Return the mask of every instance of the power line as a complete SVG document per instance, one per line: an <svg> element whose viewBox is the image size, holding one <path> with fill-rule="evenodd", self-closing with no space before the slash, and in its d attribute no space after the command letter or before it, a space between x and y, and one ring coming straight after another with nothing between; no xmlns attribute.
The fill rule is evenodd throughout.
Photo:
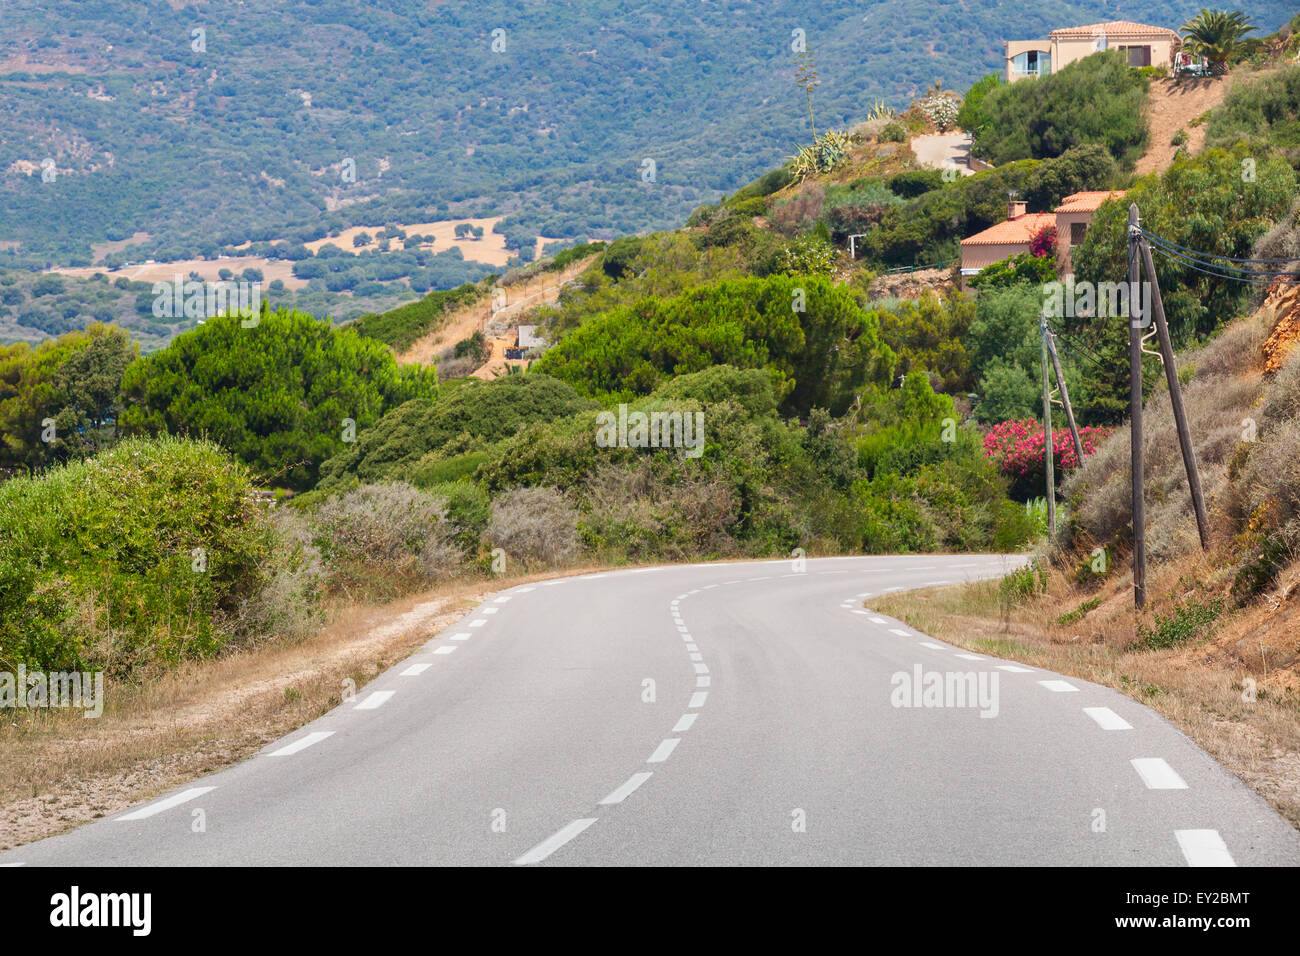
<svg viewBox="0 0 1300 956"><path fill-rule="evenodd" d="M1239 271L1235 274L1219 271L1213 268L1206 268L1204 263L1167 250L1157 245L1151 247L1162 256L1193 271L1218 278L1260 285L1270 285L1274 283L1293 284L1300 282L1300 277L1289 272L1270 273L1264 272L1251 275Z"/></svg>
<svg viewBox="0 0 1300 956"><path fill-rule="evenodd" d="M1300 266L1300 259L1294 258L1280 259L1235 257L1206 252L1181 245L1167 238L1149 232L1139 227L1138 232L1152 242L1163 244L1194 255L1237 262L1260 263L1296 263Z"/></svg>

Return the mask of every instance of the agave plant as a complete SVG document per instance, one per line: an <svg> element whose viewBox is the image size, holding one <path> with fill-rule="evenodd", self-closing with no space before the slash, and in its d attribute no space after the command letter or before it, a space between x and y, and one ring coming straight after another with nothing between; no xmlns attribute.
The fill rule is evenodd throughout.
<svg viewBox="0 0 1300 956"><path fill-rule="evenodd" d="M1220 76L1227 73L1229 60L1239 51L1243 37L1257 28L1243 12L1202 9L1197 16L1184 24L1182 28L1184 47L1187 51L1203 57L1209 62L1212 75Z"/></svg>
<svg viewBox="0 0 1300 956"><path fill-rule="evenodd" d="M877 99L873 104L867 114L867 121L878 120L889 120L894 118L896 114L892 108L887 105L883 99Z"/></svg>
<svg viewBox="0 0 1300 956"><path fill-rule="evenodd" d="M817 137L811 145L800 147L797 154L791 158L793 165L792 170L797 179L801 181L814 174L828 172L836 168L846 160L852 139L846 131L830 130Z"/></svg>

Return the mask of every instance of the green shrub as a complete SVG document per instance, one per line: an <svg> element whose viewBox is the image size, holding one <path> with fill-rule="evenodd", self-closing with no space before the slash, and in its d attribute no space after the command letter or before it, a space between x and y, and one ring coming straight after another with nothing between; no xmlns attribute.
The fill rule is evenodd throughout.
<svg viewBox="0 0 1300 956"><path fill-rule="evenodd" d="M1272 146L1282 150L1293 165L1300 161L1300 64L1289 64L1279 70L1256 76L1247 76L1229 86L1221 104L1209 113L1207 146L1229 148L1239 141L1256 144L1256 148Z"/></svg>
<svg viewBox="0 0 1300 956"><path fill-rule="evenodd" d="M750 217L761 216L765 214L767 207L766 199L759 197L755 197L737 202L731 202L727 204L730 209L738 215Z"/></svg>
<svg viewBox="0 0 1300 956"><path fill-rule="evenodd" d="M646 242L642 238L625 236L615 240L605 249L602 261L602 267L605 274L616 280L621 279L631 272L633 262L642 250Z"/></svg>
<svg viewBox="0 0 1300 956"><path fill-rule="evenodd" d="M0 658L8 668L20 663L46 670L101 668L123 676L147 665L213 655L235 636L234 622L242 604L260 590L272 542L262 507L253 499L249 471L211 443L164 437L155 440L129 439L94 458L54 468L37 478L17 478L0 485Z"/></svg>
<svg viewBox="0 0 1300 956"><path fill-rule="evenodd" d="M907 135L905 127L899 123L895 122L890 122L884 126L879 134L878 138L880 142L898 143L902 143L906 141Z"/></svg>
<svg viewBox="0 0 1300 956"><path fill-rule="evenodd" d="M1178 604L1167 614L1155 614L1155 629L1139 628L1140 638L1139 645L1147 649L1156 650L1182 646L1194 638L1208 635L1210 627L1223 611L1224 602L1221 597L1207 602L1200 602L1190 599Z"/></svg>
<svg viewBox="0 0 1300 956"><path fill-rule="evenodd" d="M577 530L578 514L559 492L551 487L511 488L492 501L490 522L485 532L485 538L489 545L504 549L508 567L513 563L525 569L564 566L575 558L579 549Z"/></svg>
<svg viewBox="0 0 1300 956"><path fill-rule="evenodd" d="M1106 51L1088 56L1038 80L1017 82L993 88L983 100L980 109L985 119L973 148L976 155L997 165L1020 159L1055 157L1072 147L1088 143L1102 144L1117 161L1129 168L1143 152L1148 134L1143 112L1148 80L1128 66L1122 51Z"/></svg>
<svg viewBox="0 0 1300 956"><path fill-rule="evenodd" d="M1017 551L1044 533L1035 517L1024 508L1012 500L998 501L992 547L995 552L1010 553Z"/></svg>
<svg viewBox="0 0 1300 956"><path fill-rule="evenodd" d="M1049 580L1049 571L1032 562L1009 573L999 581L999 595L1004 604L1015 605L1023 603L1038 594L1046 592Z"/></svg>
<svg viewBox="0 0 1300 956"><path fill-rule="evenodd" d="M882 377L881 363L889 356L879 341L875 322L861 311L848 291L821 276L768 276L724 281L696 287L682 295L667 299L651 298L592 317L545 353L532 368L570 382L576 389L592 396L624 398L647 394L673 376L723 364L772 370L780 383L785 411L804 414L816 404L839 414L853 399L859 386Z"/></svg>
<svg viewBox="0 0 1300 956"><path fill-rule="evenodd" d="M1066 627L1071 625L1082 619L1086 614L1100 606L1101 600L1100 596L1085 601L1077 608L1060 616L1055 620L1058 626Z"/></svg>
<svg viewBox="0 0 1300 956"><path fill-rule="evenodd" d="M463 479L456 479L430 485L423 489L432 496L444 500L446 508L446 519L453 530L453 538L460 549L467 555L472 555L477 551L480 537L486 529L491 518L491 508L488 496L475 482Z"/></svg>
<svg viewBox="0 0 1300 956"><path fill-rule="evenodd" d="M911 198L933 190L942 188L944 184L941 171L932 169L905 170L893 176L887 182L888 189L898 196L904 198Z"/></svg>
<svg viewBox="0 0 1300 956"><path fill-rule="evenodd" d="M394 409L322 466L320 487L331 488L355 475L364 481L401 478L425 484L469 476L474 465L438 464L484 447L513 434L523 426L572 414L595 404L579 397L571 386L543 374L531 372L527 375L504 377L485 382L471 380L452 388L442 388L437 400L415 399Z"/></svg>
<svg viewBox="0 0 1300 956"><path fill-rule="evenodd" d="M1002 73L991 73L984 76L972 86L964 97L956 118L957 126L977 138L987 122L987 117L984 110L984 101L989 93L1004 83L1004 79Z"/></svg>
<svg viewBox="0 0 1300 956"><path fill-rule="evenodd" d="M299 491L312 487L322 461L344 448L351 430L360 432L393 407L415 397L434 394L435 379L422 369L400 366L382 344L306 314L291 311L263 312L255 327L243 327L238 317L217 317L177 337L169 347L133 363L123 376L122 391L126 408L120 422L131 434L174 434L211 438L273 482Z"/></svg>
<svg viewBox="0 0 1300 956"><path fill-rule="evenodd" d="M458 530L448 521L446 500L401 482L362 485L324 501L311 518L315 539L327 568L328 586L332 592L354 598L388 599L455 574L463 557L452 541Z"/></svg>

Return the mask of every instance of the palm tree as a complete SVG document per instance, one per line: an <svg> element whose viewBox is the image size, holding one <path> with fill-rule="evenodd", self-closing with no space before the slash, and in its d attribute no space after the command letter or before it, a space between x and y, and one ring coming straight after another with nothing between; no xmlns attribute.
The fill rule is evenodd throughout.
<svg viewBox="0 0 1300 956"><path fill-rule="evenodd" d="M1187 51L1203 57L1209 62L1212 75L1220 76L1227 73L1229 59L1238 52L1243 36L1257 29L1243 12L1202 9L1196 17L1184 24L1182 28L1184 46Z"/></svg>

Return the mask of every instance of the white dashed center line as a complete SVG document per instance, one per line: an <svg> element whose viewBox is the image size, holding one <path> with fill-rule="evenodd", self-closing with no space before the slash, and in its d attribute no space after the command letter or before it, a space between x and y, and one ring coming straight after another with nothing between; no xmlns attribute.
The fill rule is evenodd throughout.
<svg viewBox="0 0 1300 956"><path fill-rule="evenodd" d="M701 707L705 704L708 694L706 691L696 691L692 696L688 706L693 709Z"/></svg>
<svg viewBox="0 0 1300 956"><path fill-rule="evenodd" d="M355 705L355 709L361 710L376 709L381 706L393 696L395 692L391 691L375 691L370 694L363 700L359 703ZM442 649L440 649L434 653L439 653Z"/></svg>
<svg viewBox="0 0 1300 956"><path fill-rule="evenodd" d="M621 803L647 780L652 776L652 772L639 772L634 774L622 785L600 801L598 805L611 805Z"/></svg>
<svg viewBox="0 0 1300 956"><path fill-rule="evenodd" d="M595 818L585 818L574 821L514 861L515 865L527 865L543 861L561 847L579 835L598 820Z"/></svg>
<svg viewBox="0 0 1300 956"><path fill-rule="evenodd" d="M432 666L431 662L415 663L400 672L400 676L417 676L421 674L430 667Z"/></svg>
<svg viewBox="0 0 1300 956"><path fill-rule="evenodd" d="M680 741L680 738L668 738L661 742L654 752L647 760L648 763L656 763L666 761Z"/></svg>
<svg viewBox="0 0 1300 956"><path fill-rule="evenodd" d="M672 732L677 733L685 732L691 728L699 715L696 713L689 713L681 716L675 726L673 727Z"/></svg>

